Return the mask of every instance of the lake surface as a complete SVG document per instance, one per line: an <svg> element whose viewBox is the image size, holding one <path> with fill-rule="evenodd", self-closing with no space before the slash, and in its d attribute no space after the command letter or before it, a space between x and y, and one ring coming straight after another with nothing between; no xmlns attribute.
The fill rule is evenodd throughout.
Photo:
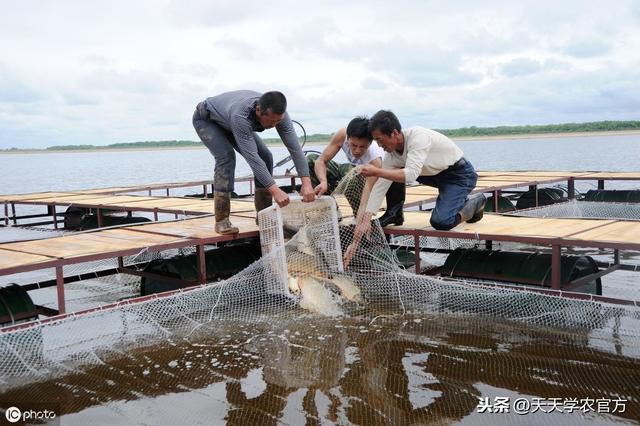
<svg viewBox="0 0 640 426"><path fill-rule="evenodd" d="M113 424L167 425L188 424L274 425L278 424L435 425L634 425L640 415L640 402L633 387L640 381L640 360L590 345L588 331L557 331L505 322L460 317L422 314L384 317L372 321L371 317L332 319L305 315L295 318L282 314L268 322L216 321L186 340L168 336L166 342L112 356L92 368L74 369L67 375L0 392L0 402L28 408L37 400L56 411L63 425ZM504 411L482 411L479 401L488 401L490 407L502 399ZM594 400L606 403L597 411L584 404Z"/></svg>
<svg viewBox="0 0 640 426"><path fill-rule="evenodd" d="M9 194L43 191L60 191L104 187L153 183L205 180L213 178L214 159L207 149L83 152L32 154L0 154L0 193ZM640 135L618 135L589 137L462 141L456 142L477 170L557 170L640 171ZM236 176L251 175L250 168L241 156L237 155ZM289 154L284 147L272 147L274 164ZM607 187L626 188L638 187L636 182L609 183ZM293 164L289 163L275 170L275 174L281 174ZM306 145L305 149L321 151L324 147L320 145ZM336 159L346 160L341 151ZM595 187L595 182L587 182L588 187ZM239 184L237 189L243 190Z"/></svg>

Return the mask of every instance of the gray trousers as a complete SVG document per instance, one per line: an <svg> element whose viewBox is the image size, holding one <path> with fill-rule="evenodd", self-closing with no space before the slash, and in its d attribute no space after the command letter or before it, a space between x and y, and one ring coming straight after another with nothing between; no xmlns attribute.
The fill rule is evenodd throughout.
<svg viewBox="0 0 640 426"><path fill-rule="evenodd" d="M236 158L235 151L240 152L234 137L232 133L208 118L208 112L204 106L204 103L200 103L197 107L192 120L193 125L197 133L201 140L215 158L214 179L214 191L219 192L230 192L234 191ZM273 172L273 155L259 136L254 132L254 138L257 148L258 155L264 162L271 175ZM264 188L264 186L253 175L256 188Z"/></svg>

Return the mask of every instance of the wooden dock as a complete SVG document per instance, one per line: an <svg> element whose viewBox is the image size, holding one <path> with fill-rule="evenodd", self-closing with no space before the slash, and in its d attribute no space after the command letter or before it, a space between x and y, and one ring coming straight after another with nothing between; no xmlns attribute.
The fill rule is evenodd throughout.
<svg viewBox="0 0 640 426"><path fill-rule="evenodd" d="M232 200L232 222L240 228L240 233L232 236L217 234L214 229L213 200L181 197L154 197L135 195L114 195L114 191L141 187L109 188L110 193L104 193L104 189L69 192L49 192L0 196L5 205L5 223L16 222L15 204L44 205L53 210L59 206L75 206L88 208L154 212L168 213L203 216L181 220L141 224L79 233L40 240L0 243L0 276L55 267L59 314L65 313L64 279L63 266L98 260L118 258L120 267L124 257L137 254L143 251L157 252L174 248L195 247L198 255L199 283L205 283L204 245L259 236L255 221L256 213L252 202L247 200ZM552 247L552 289L560 290L560 265L561 249L569 247L590 247L613 250L614 260L611 266L599 272L600 276L620 268L619 250L640 250L640 222L623 220L540 218L520 217L486 213L484 220L475 224L462 224L450 231L437 231L429 226L429 212L417 211L405 211L405 224L384 228L387 234L413 236L416 256L416 271L420 270L420 252L419 237L426 236L484 241L508 241ZM567 181L570 190L577 180L596 180L600 188L606 180L640 180L640 173L588 172L527 172L501 171L497 172L480 172L476 192L490 192L496 195L505 190ZM433 188L420 185L407 187L407 206L423 206L436 200L438 192ZM10 205L13 215L8 212Z"/></svg>
<svg viewBox="0 0 640 426"><path fill-rule="evenodd" d="M152 212L156 221L159 213L191 215L213 214L213 202L207 198L169 197L169 188L203 186L205 197L211 181L197 181L193 182L155 184L82 190L62 192L45 192L25 194L12 194L0 195L0 202L4 204L4 217L0 217L0 222L7 226L11 223L16 226L21 217L16 212L16 205L39 205L47 207L47 213L40 215L22 216L28 218L51 216L54 227L58 228L58 216L63 213L56 211L60 207L77 207L95 209L99 222L104 210L131 212ZM605 180L640 180L640 173L626 172L516 171L481 171L474 192L492 193L494 197L494 211L498 210L498 197L503 191L523 188L535 189L542 185L566 182L570 199L576 195L574 189L576 180L593 180L598 182L598 187L604 187ZM423 208L426 204L435 202L438 194L436 189L422 185L407 186L405 208L416 207ZM254 208L248 203L239 199L233 201L232 211L248 213ZM151 196L151 190L166 190L167 196ZM277 176L277 178L290 180L295 185L296 175ZM148 190L149 196L119 194L140 192ZM252 182L250 177L237 180Z"/></svg>
<svg viewBox="0 0 640 426"><path fill-rule="evenodd" d="M56 273L58 300L58 313L65 313L64 281L63 266L98 260L117 258L123 268L123 257L138 254L145 251L158 252L164 250L191 247L195 247L198 254L199 283L206 283L206 271L204 267L204 245L259 236L258 228L253 218L232 216L231 221L240 228L240 233L232 235L222 235L215 232L213 217L208 216L199 218L177 221L136 225L92 231L45 239L20 242L12 242L0 244L0 275L4 275L55 267Z"/></svg>
<svg viewBox="0 0 640 426"><path fill-rule="evenodd" d="M552 251L552 289L560 290L560 257L562 248L582 247L608 249L612 251L614 259L611 266L599 272L599 277L621 268L619 250L640 251L640 221L628 220L537 218L486 213L481 221L473 224L463 223L449 231L437 231L429 225L430 212L405 212L405 223L401 226L387 226L383 231L389 235L409 235L414 237L415 263L416 271L420 272L420 251L419 236L469 240L485 243L495 241L512 242L550 247Z"/></svg>

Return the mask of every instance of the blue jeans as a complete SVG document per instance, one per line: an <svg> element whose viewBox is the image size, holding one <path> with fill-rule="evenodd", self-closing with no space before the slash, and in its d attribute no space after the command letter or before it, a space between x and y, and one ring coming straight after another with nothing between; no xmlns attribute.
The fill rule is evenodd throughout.
<svg viewBox="0 0 640 426"><path fill-rule="evenodd" d="M204 108L204 104L200 103L197 107L192 120L193 125L197 133L201 140L215 158L214 179L214 191L219 192L232 192L234 189L234 181L236 161L235 152L239 150L233 134L216 123L208 119L208 111ZM253 134L256 144L259 157L263 160L269 171L273 174L273 155L258 135L254 132ZM254 180L256 188L264 188L264 187L254 176Z"/></svg>
<svg viewBox="0 0 640 426"><path fill-rule="evenodd" d="M459 222L459 218L458 213L464 205L470 192L475 188L478 176L471 163L463 158L455 164L447 169L433 176L419 176L417 180L421 184L438 188L439 193L435 207L432 212L430 222L431 226L438 230L449 230L456 226Z"/></svg>

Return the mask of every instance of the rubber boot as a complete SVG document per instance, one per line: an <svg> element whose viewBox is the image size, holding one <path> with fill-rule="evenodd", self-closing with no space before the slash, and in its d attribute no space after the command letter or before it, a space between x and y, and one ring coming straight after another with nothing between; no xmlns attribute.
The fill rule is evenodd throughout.
<svg viewBox="0 0 640 426"><path fill-rule="evenodd" d="M480 221L483 217L484 209L487 199L485 195L481 193L480 193L469 196L465 204L462 208L459 213L461 218L460 222L466 221L468 223L474 223Z"/></svg>
<svg viewBox="0 0 640 426"><path fill-rule="evenodd" d="M215 192L214 198L215 212L215 231L220 234L226 235L227 234L235 234L239 232L238 228L232 225L229 219L230 211L230 192Z"/></svg>
<svg viewBox="0 0 640 426"><path fill-rule="evenodd" d="M258 224L257 212L269 207L272 205L272 196L268 189L264 188L256 188L254 196L254 204L256 211L256 224Z"/></svg>
<svg viewBox="0 0 640 426"><path fill-rule="evenodd" d="M404 221L403 208L405 200L405 193L406 187L404 183L400 182L393 182L386 194L386 200L387 208L384 214L379 219L380 226L384 227L390 224L398 225L402 225Z"/></svg>
<svg viewBox="0 0 640 426"><path fill-rule="evenodd" d="M475 223L481 220L482 220L484 213L485 206L487 202L487 197L483 194L477 194L481 196L481 200L480 205L479 205L471 219L468 220L467 223Z"/></svg>

